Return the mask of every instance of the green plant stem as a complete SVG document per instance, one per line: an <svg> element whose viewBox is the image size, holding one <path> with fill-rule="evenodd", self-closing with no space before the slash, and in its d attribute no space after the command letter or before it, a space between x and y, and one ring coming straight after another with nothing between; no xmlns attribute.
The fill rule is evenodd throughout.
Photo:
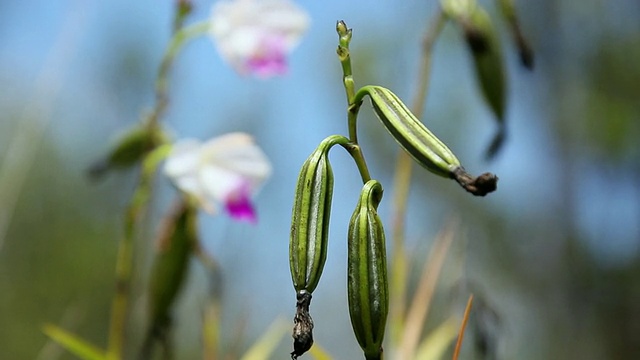
<svg viewBox="0 0 640 360"><path fill-rule="evenodd" d="M116 293L112 302L107 354L107 360L122 360L125 328L131 283L133 264L133 253L135 234L135 226L145 209L151 194L153 178L156 169L159 164L169 153L172 145L166 144L158 147L149 153L144 159L142 169L138 183L126 212L124 234L118 246L118 252L116 262Z"/></svg>
<svg viewBox="0 0 640 360"><path fill-rule="evenodd" d="M346 151L350 154L356 164L362 180L363 184L367 183L371 178L364 156L359 145L351 142L347 144L341 144Z"/></svg>
<svg viewBox="0 0 640 360"><path fill-rule="evenodd" d="M332 135L323 140L323 143L326 142L330 144L330 147L334 145L340 145L348 152L355 162L362 179L363 184L371 180L371 177L365 160L363 154L359 145L354 143L349 139L341 135Z"/></svg>
<svg viewBox="0 0 640 360"><path fill-rule="evenodd" d="M152 191L153 176L160 161L167 156L170 149L169 145L161 145L145 156L141 175L131 201L126 211L123 237L119 243L116 264L116 292L112 304L107 356L108 360L118 360L122 359L125 326L130 292L134 254L135 227L145 209ZM146 125L150 131L156 131L159 126L159 120L165 112L169 102L168 92L169 80L169 73L177 55L187 41L205 33L209 28L209 22L199 22L176 31L165 52L161 62L155 84L156 102L152 111L146 118ZM185 19L177 19L178 24Z"/></svg>
<svg viewBox="0 0 640 360"><path fill-rule="evenodd" d="M394 341L400 338L404 320L406 297L407 273L408 265L404 243L405 237L405 223L413 163L411 158L405 151L400 151L397 156L393 190L392 231L392 259L390 299L390 325L391 337ZM414 97L411 108L417 118L423 117L430 79L432 52L434 44L444 25L446 19L440 7L427 28L423 37L422 46L422 55Z"/></svg>
<svg viewBox="0 0 640 360"><path fill-rule="evenodd" d="M352 68L350 56L349 45L351 40L352 32L343 21L339 21L336 28L339 38L339 44L337 49L337 53L343 72L343 83L345 90L348 106L348 124L349 138L351 142L358 144L357 135L356 122L359 108L359 104L354 107L355 97L355 83L352 74Z"/></svg>
<svg viewBox="0 0 640 360"><path fill-rule="evenodd" d="M210 27L210 21L202 21L182 28L175 33L171 40L169 45L162 58L155 84L156 104L148 118L148 126L151 128L158 126L158 121L164 113L168 105L168 97L169 73L177 55L186 43L190 40L196 37L207 33Z"/></svg>

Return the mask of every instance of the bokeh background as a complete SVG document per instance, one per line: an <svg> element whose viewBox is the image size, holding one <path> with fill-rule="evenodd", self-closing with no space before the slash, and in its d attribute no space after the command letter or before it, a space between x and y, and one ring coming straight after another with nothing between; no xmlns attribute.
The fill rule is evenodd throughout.
<svg viewBox="0 0 640 360"><path fill-rule="evenodd" d="M640 3L633 0L603 1L516 1L523 29L536 53L534 72L520 67L512 40L492 1L483 1L499 27L508 71L508 142L495 162L485 163L482 154L496 127L479 94L470 57L457 28L448 24L435 46L431 87L424 122L446 142L473 174L491 170L500 176L499 191L484 198L473 198L453 183L418 169L413 177L407 232L412 271L420 269L435 235L452 215L461 219L459 234L445 266L427 327L435 326L466 300L469 290L477 294L487 314L470 327L462 358L479 358L473 337L488 336L496 345L499 359L640 359ZM87 167L108 150L114 139L137 121L142 111L153 106L153 80L170 35L173 1L132 1L33 0L0 2L0 359L70 359L74 358L50 343L40 330L43 323L53 322L105 347L117 242L122 231L123 210L135 184L136 172L113 173L105 182L91 183L85 176ZM224 280L222 337L226 346L248 347L276 317L291 319L296 304L288 267L288 238L293 192L299 166L324 136L346 132L345 103L336 48L335 20L344 19L354 30L352 50L356 83L384 85L408 101L413 96L422 34L435 9L436 1L326 1L299 1L313 19L309 32L291 58L289 75L266 81L240 77L221 59L207 37L191 42L179 57L171 76L171 103L164 122L177 137L207 138L232 131L251 131L272 160L275 172L257 199L260 220L257 226L234 223L226 217L201 216L201 232L207 249L222 265ZM315 338L338 359L360 358L360 351L351 332L346 303L346 227L360 188L359 178L348 156L337 151L331 156L336 176L329 257L311 309L316 321ZM199 358L202 308L208 296L207 274L197 262L193 264L189 282L179 301L176 316L178 359ZM130 340L135 348L144 328L144 292L155 227L176 194L165 179L159 175L156 194L139 243ZM390 224L393 172L398 148L368 109L360 121L360 135L372 172L388 189L379 212ZM208 17L211 1L196 0L192 21ZM279 347L278 359L287 359L291 344L287 337Z"/></svg>

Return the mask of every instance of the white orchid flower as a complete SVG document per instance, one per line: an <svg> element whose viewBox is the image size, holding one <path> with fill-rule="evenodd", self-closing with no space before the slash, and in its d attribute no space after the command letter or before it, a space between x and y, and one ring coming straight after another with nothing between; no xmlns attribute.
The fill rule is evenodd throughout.
<svg viewBox="0 0 640 360"><path fill-rule="evenodd" d="M253 138L249 134L237 132L217 137L203 143L195 139L187 139L177 142L173 147L165 163L164 169L165 173L180 190L195 198L201 207L210 213L216 214L216 204L223 204L230 216L237 220L256 222L257 218L251 199L257 192L263 182L271 175L271 165L268 159L261 149L255 144Z"/></svg>
<svg viewBox="0 0 640 360"><path fill-rule="evenodd" d="M228 62L241 74L251 74L263 78L284 74L287 70L287 56L298 44L302 36L308 27L310 20L306 12L289 0L224 0L214 3L211 13L211 24L210 33L223 58Z"/></svg>

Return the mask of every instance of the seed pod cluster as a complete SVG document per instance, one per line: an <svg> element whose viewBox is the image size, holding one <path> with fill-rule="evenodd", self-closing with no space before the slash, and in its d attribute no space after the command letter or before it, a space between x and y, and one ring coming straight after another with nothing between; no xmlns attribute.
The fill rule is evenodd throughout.
<svg viewBox="0 0 640 360"><path fill-rule="evenodd" d="M389 303L385 240L383 225L377 213L377 207L382 197L382 186L377 180L370 180L363 187L358 203L350 221L348 235L348 295L349 311L352 325L356 338L364 353L366 359L382 359L382 344L384 336Z"/></svg>
<svg viewBox="0 0 640 360"><path fill-rule="evenodd" d="M335 135L324 139L302 166L296 187L291 226L289 254L290 269L293 283L297 296L297 308L295 317L293 334L294 342L294 350L291 354L292 358L296 358L308 350L313 342L312 332L313 322L309 313L311 294L315 289L320 279L327 255L329 223L334 180L331 166L328 157L330 148L340 141L349 141L342 136Z"/></svg>

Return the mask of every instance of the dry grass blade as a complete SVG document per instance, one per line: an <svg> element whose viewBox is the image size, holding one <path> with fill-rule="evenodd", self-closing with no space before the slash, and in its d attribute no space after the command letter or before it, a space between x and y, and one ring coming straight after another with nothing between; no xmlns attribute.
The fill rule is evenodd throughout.
<svg viewBox="0 0 640 360"><path fill-rule="evenodd" d="M461 324L455 349L454 354L452 360L458 360L460 350L462 346L462 343L467 322L469 318L473 300L473 294L471 294L468 300L465 311L463 319Z"/></svg>
<svg viewBox="0 0 640 360"><path fill-rule="evenodd" d="M333 360L333 357L323 348L316 343L314 343L314 344L309 351L309 355L310 355L316 360Z"/></svg>
<svg viewBox="0 0 640 360"><path fill-rule="evenodd" d="M456 219L448 221L445 227L441 230L436 239L423 268L422 274L417 289L406 317L405 327L398 350L398 358L403 359L413 359L421 336L422 331L430 306L440 272L449 249L459 225L459 221Z"/></svg>

